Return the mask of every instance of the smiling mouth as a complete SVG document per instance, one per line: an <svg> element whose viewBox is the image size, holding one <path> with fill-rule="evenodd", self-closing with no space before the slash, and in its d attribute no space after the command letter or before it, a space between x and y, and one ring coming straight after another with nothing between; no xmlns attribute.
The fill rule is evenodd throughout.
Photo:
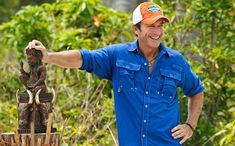
<svg viewBox="0 0 235 146"><path fill-rule="evenodd" d="M161 37L159 36L155 36L157 37L150 36L150 38L154 40L157 40Z"/></svg>

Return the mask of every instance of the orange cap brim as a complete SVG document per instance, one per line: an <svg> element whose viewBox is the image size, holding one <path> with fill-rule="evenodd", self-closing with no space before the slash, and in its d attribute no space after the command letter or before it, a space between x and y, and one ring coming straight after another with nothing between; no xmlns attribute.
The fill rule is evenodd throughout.
<svg viewBox="0 0 235 146"><path fill-rule="evenodd" d="M170 21L170 19L164 16L156 16L154 17L147 18L143 20L142 19L142 23L147 24L152 24L159 20L159 19L163 19L164 21L169 23Z"/></svg>

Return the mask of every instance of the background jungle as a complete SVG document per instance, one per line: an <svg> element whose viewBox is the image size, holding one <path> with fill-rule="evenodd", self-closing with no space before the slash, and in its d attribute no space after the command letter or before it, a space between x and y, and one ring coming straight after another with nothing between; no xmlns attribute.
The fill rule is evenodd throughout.
<svg viewBox="0 0 235 146"><path fill-rule="evenodd" d="M17 120L17 107L15 97L16 89L25 90L18 78L19 74L19 61L25 59L23 50L32 39L40 40L51 51L56 51L78 49L96 49L110 44L134 41L135 37L131 30L131 12L137 5L140 1L124 1L120 0L115 2L118 7L123 6L126 11L115 10L110 7L115 8L114 1L110 0L103 2L99 0L15 0L0 0L0 133L12 131L16 130ZM198 123L196 131L191 139L186 142L185 146L235 146L235 55L234 51L235 45L235 37L234 33L235 23L235 2L231 0L163 0L161 1L154 1L163 7L165 15L171 18L171 23L165 26L165 38L164 43L168 46L177 50L184 54L189 61L193 69L201 78L205 86L205 94L203 111ZM115 115L113 107L113 96L111 84L106 80L101 80L92 75L76 69L65 69L53 66L47 64L47 86L55 88L58 96L55 111L55 126L61 131L63 131L63 146L90 146L113 146L117 141L117 135L115 121ZM180 99L182 122L184 122L187 116L187 97L183 96L180 90Z"/></svg>

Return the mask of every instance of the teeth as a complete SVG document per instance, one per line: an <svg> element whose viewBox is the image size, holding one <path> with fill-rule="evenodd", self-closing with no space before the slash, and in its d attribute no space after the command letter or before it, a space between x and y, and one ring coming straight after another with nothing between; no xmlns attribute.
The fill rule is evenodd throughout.
<svg viewBox="0 0 235 146"><path fill-rule="evenodd" d="M156 40L160 38L160 36L156 36L158 37L151 37L151 38Z"/></svg>

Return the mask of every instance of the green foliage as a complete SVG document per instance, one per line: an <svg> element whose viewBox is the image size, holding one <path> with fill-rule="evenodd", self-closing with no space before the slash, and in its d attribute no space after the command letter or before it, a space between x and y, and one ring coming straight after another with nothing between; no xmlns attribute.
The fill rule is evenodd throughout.
<svg viewBox="0 0 235 146"><path fill-rule="evenodd" d="M17 76L17 72L10 63L5 66L0 66L0 77L1 75L0 84L0 98L1 96L0 103L0 133L11 130L14 126L16 129L16 124L15 122L17 117L16 102L15 100L12 100L12 96L14 99L16 90L13 88L11 87L13 86L16 88L20 88L20 84ZM11 74L8 73L11 72Z"/></svg>
<svg viewBox="0 0 235 146"><path fill-rule="evenodd" d="M234 73L235 69L234 65L235 63L234 41L235 37L234 32L234 9L235 5L230 1L195 0L196 1L179 1L179 3L173 3L167 2L166 16L170 12L169 17L171 17L173 22L166 26L166 33L165 44L182 52L190 62L193 69L202 79L205 87L205 95L203 112L198 124L197 130L191 140L186 143L186 145L194 146L201 145L211 146L218 145L234 145L235 141L234 136L234 117L235 77ZM182 113L182 122L186 121L187 115L187 98L182 97L180 101ZM175 11L176 17L173 18L170 11Z"/></svg>
<svg viewBox="0 0 235 146"><path fill-rule="evenodd" d="M189 61L193 69L201 78L205 86L204 108L195 133L191 140L188 140L185 145L196 146L201 145L210 146L235 145L235 127L234 123L235 115L234 91L235 87L235 78L234 74L235 68L234 37L234 3L230 0L215 1L209 0L196 0L192 1L188 0L180 1L157 1L158 4L162 6L166 15L171 18L172 23L166 25L164 43L168 46L177 50L184 54ZM0 80L0 132L7 131L14 131L17 117L15 99L15 93L17 89L23 90L24 89L18 78L18 61L24 58L23 50L27 43L33 39L38 39L51 51L57 51L87 48L88 49L96 49L110 44L123 42L132 41L134 36L131 31L131 24L129 15L125 13L116 12L103 6L99 0L59 0L55 3L49 4L44 4L40 6L28 6L24 7L15 15L11 21L0 25L0 48L0 59L1 63L0 72L1 79ZM55 126L61 131L63 131L63 145L99 145L106 146L114 145L114 140L112 134L117 137L113 105L113 95L110 84L105 80L101 80L90 74L73 69L62 69L51 65L47 65L48 76L47 81L48 87L54 87L57 93L57 101L55 109ZM182 122L186 121L187 115L187 99L180 90L180 99ZM3 118L7 115L11 116L8 118ZM9 62L10 60L11 64L2 62Z"/></svg>
<svg viewBox="0 0 235 146"><path fill-rule="evenodd" d="M16 6L18 5L18 0L1 0L0 3L0 14L1 18L0 19L0 23L3 21L7 21L11 18L9 17L12 16L16 10Z"/></svg>
<svg viewBox="0 0 235 146"><path fill-rule="evenodd" d="M26 47L28 42L34 39L38 39L51 51L69 50L86 48L91 49L99 48L109 44L133 40L130 30L129 16L125 13L118 13L103 6L99 0L60 0L55 3L49 4L44 4L40 6L27 6L22 8L13 18L10 22L3 23L0 27L0 32L4 36L0 38L1 56L0 60L5 61L11 61L11 67L4 63L0 72L1 77L0 97L0 101L7 104L0 104L1 111L0 116L1 120L0 127L3 127L2 131L14 131L15 127L12 125L17 125L17 117L15 99L15 93L17 89L24 90L22 83L18 80L19 68L18 61L24 59L24 47ZM98 145L107 146L115 144L112 135L117 138L113 100L113 95L110 83L105 80L100 80L96 77L87 73L73 69L63 69L53 66L47 65L47 87L54 87L57 93L57 101L55 109L55 125L59 131L63 131L63 145ZM2 118L8 114L13 116L10 118ZM15 110L9 110L10 107Z"/></svg>
<svg viewBox="0 0 235 146"><path fill-rule="evenodd" d="M54 0L32 0L34 1L30 0L1 0L0 3L0 23L8 21L12 18L10 17L13 16L22 6L30 4L31 5L39 5L46 2L48 3L51 2L49 3L56 1Z"/></svg>
<svg viewBox="0 0 235 146"><path fill-rule="evenodd" d="M6 48L7 46L11 46L11 51L12 52L8 51L8 53L11 53L15 51L20 52L21 53L21 57L23 56L23 52L22 50L26 45L27 47L27 42L31 41L33 39L40 39L47 44L51 41L50 35L47 35L51 33L50 32L49 21L46 20L46 14L41 7L35 6L36 7L26 6L28 7L24 7L24 9L20 10L13 18L13 20L9 23L3 23L0 28L0 29L5 37L1 38L1 42L4 44L3 49L10 49L10 48Z"/></svg>

